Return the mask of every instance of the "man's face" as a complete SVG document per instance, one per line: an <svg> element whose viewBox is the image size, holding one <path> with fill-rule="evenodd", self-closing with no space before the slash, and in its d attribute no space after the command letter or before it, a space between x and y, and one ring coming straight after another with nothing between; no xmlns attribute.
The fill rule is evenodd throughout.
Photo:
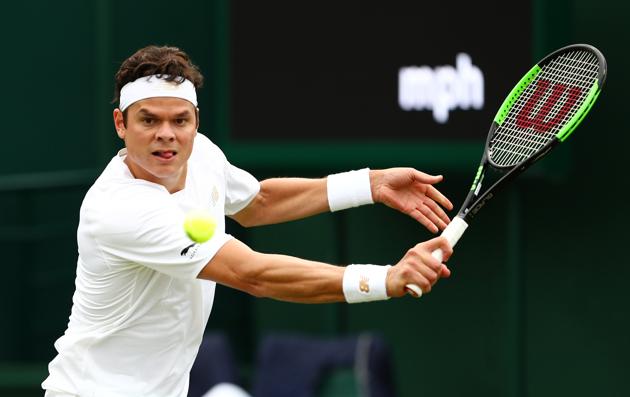
<svg viewBox="0 0 630 397"><path fill-rule="evenodd" d="M163 185L172 193L182 189L185 185L187 162L191 154L195 135L197 130L197 114L195 106L184 99L165 97L143 99L133 104L127 109L127 121L125 126L122 113L118 108L114 112L114 121L119 137L124 140L127 150L126 163L134 177Z"/></svg>

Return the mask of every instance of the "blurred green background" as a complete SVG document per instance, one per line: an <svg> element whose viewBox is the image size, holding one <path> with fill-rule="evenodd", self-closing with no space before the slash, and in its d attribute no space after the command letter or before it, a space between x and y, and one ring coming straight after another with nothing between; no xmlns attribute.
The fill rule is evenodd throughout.
<svg viewBox="0 0 630 397"><path fill-rule="evenodd" d="M565 44L584 42L597 46L607 57L610 73L600 101L569 143L559 148L553 159L543 161L530 176L522 179L485 210L459 245L451 262L453 277L420 302L409 298L372 304L295 305L254 298L220 286L208 329L227 332L245 373L251 370L257 343L265 333L280 331L332 336L371 331L381 334L392 344L399 396L630 396L625 359L630 353L627 281L630 277L625 240L630 216L621 203L629 187L626 162L621 152L630 139L619 103L621 92L630 82L622 70L630 70L625 23L630 4L617 0L562 0L551 2L533 1L535 59ZM229 125L226 76L229 72L226 37L229 8L228 0L136 1L57 1L5 2L0 18L3 41L2 152L0 159L0 241L2 273L0 280L0 396L41 395L39 384L47 374L46 365L55 355L53 343L65 330L74 289L78 212L84 193L120 145L111 123L113 75L122 60L146 44L170 44L184 48L208 78L200 94L201 130L224 147L229 158L261 179L281 175L321 176L347 168L407 165L448 177L440 187L457 205L463 197L477 163L477 154L433 161L425 155L401 165L395 156L371 161L369 152L326 157L326 161L262 162L255 149L232 148L226 138ZM411 246L431 236L410 219L377 205L287 224L245 230L230 222L228 230L258 250L290 254L336 263L393 263ZM564 170L540 177L558 163Z"/></svg>

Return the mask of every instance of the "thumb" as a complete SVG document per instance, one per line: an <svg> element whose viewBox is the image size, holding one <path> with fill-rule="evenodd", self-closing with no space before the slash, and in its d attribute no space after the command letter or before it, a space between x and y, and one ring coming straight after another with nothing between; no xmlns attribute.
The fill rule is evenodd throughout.
<svg viewBox="0 0 630 397"><path fill-rule="evenodd" d="M453 250L452 249L446 238L441 236L439 236L425 242L424 244L427 249L432 252L438 249L443 249L441 250L445 253L449 253Z"/></svg>

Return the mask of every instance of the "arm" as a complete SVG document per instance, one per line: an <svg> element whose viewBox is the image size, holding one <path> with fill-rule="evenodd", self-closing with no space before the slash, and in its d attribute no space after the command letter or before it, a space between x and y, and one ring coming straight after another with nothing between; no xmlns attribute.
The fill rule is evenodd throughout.
<svg viewBox="0 0 630 397"><path fill-rule="evenodd" d="M450 220L442 208L443 207L449 210L453 207L449 200L432 185L442 181L442 176L432 176L410 168L391 168L383 170L370 170L369 175L369 187L373 201L382 203L414 218L434 233L445 228ZM330 210L328 199L327 178L317 179L293 178L275 178L262 181L260 191L247 207L231 217L244 226L254 226L278 223L299 219L325 212Z"/></svg>
<svg viewBox="0 0 630 397"><path fill-rule="evenodd" d="M231 217L244 226L258 226L285 222L304 218L324 212L329 210L327 198L327 183L326 178L317 179L297 178L273 178L262 181L260 191L244 209Z"/></svg>
<svg viewBox="0 0 630 397"><path fill-rule="evenodd" d="M313 303L339 302L346 300L342 286L345 268L319 262L310 261L290 256L258 253L236 239L232 239L223 246L198 275L198 278L212 280L224 285L241 290L257 297L265 297L294 302ZM400 297L406 294L404 286L409 283L416 283L427 294L440 277L449 277L450 272L446 266L440 263L430 255L435 248L442 248L447 259L452 251L444 238L439 237L412 247L397 264L389 269L385 282L388 297Z"/></svg>

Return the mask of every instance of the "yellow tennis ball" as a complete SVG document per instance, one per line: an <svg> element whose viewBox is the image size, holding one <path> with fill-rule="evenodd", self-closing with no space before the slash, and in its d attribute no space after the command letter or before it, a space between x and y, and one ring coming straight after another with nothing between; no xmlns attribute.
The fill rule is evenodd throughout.
<svg viewBox="0 0 630 397"><path fill-rule="evenodd" d="M184 229L190 239L198 243L202 243L208 241L214 234L216 227L216 222L212 215L209 212L200 210L194 210L196 211L191 211L186 214L184 222Z"/></svg>

